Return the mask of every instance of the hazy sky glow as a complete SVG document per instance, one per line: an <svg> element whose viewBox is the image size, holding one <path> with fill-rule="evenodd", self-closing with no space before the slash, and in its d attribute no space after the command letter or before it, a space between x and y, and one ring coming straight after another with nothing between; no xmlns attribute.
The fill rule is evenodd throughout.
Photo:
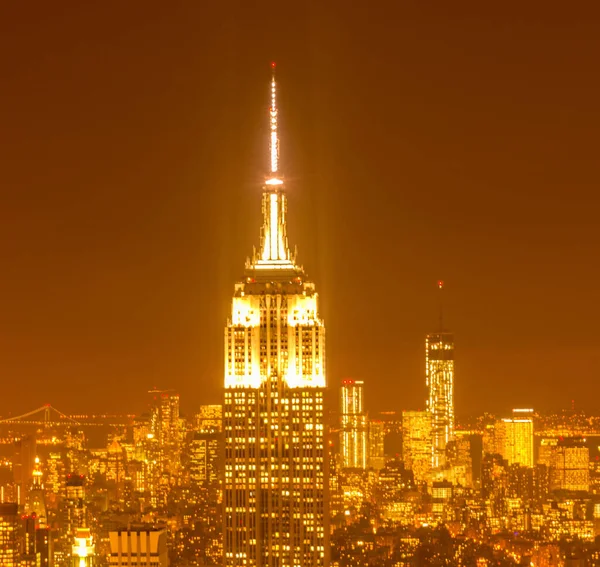
<svg viewBox="0 0 600 567"><path fill-rule="evenodd" d="M67 412L108 409L139 411L150 386L179 389L184 409L221 400L223 332L233 286L259 237L261 181L267 168L269 61L278 61L282 164L289 190L289 234L309 275L317 283L326 322L329 384L350 376L365 380L368 409L422 408L424 404L424 334L437 325L436 281L443 278L447 288L446 322L456 335L456 405L458 414L523 406L558 408L575 404L592 409L599 393L600 325L598 247L600 97L598 12L564 11L561 1L538 7L473 5L463 11L445 4L367 3L315 2L271 3L184 3L108 2L90 4L77 2L6 5L0 9L0 261L0 374L3 386L0 414L31 409L47 401Z"/></svg>

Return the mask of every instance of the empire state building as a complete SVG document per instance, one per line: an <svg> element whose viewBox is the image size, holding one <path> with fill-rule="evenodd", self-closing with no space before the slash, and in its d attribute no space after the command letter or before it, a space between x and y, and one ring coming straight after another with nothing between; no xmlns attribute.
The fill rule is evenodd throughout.
<svg viewBox="0 0 600 567"><path fill-rule="evenodd" d="M264 183L262 195L263 220L260 237L260 247L247 262L244 279L235 285L230 317L225 332L225 368L224 421L225 444L224 515L224 566L328 566L328 513L323 399L325 384L325 327L318 311L318 294L289 248L286 232L287 202L284 181L279 169L278 113L276 97L275 64L270 86L270 172Z"/></svg>

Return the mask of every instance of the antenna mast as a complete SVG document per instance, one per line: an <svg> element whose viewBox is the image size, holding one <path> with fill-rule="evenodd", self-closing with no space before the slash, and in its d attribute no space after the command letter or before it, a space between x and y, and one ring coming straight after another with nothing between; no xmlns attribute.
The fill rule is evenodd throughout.
<svg viewBox="0 0 600 567"><path fill-rule="evenodd" d="M276 63L272 61L271 66L272 70L271 89L270 123L270 168L272 177L276 177L279 169L279 150L278 127L277 112L276 89L276 79L275 75Z"/></svg>

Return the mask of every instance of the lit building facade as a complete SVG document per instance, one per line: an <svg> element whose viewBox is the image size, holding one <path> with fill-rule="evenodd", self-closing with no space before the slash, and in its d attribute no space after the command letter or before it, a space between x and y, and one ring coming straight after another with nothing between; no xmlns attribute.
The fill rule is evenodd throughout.
<svg viewBox="0 0 600 567"><path fill-rule="evenodd" d="M35 464L36 450L36 439L34 435L25 435L19 440L15 442L15 448L13 462L13 468L14 482L17 489L16 494L17 498L16 502L21 505L32 483Z"/></svg>
<svg viewBox="0 0 600 567"><path fill-rule="evenodd" d="M199 431L222 431L222 405L214 405L201 405L198 413L196 416L196 429Z"/></svg>
<svg viewBox="0 0 600 567"><path fill-rule="evenodd" d="M550 486L552 490L560 490L588 492L590 485L590 475L589 470L590 452L583 439L574 438L558 439L551 458L551 473Z"/></svg>
<svg viewBox="0 0 600 567"><path fill-rule="evenodd" d="M548 467L552 466L552 458L558 444L558 438L554 437L545 437L540 439L537 462L538 465L544 465Z"/></svg>
<svg viewBox="0 0 600 567"><path fill-rule="evenodd" d="M528 410L514 409L512 418L506 418L501 420L496 423L495 428L496 441L499 453L506 459L509 465L516 464L526 467L534 467L534 441L533 410Z"/></svg>
<svg viewBox="0 0 600 567"><path fill-rule="evenodd" d="M369 456L368 463L369 467L378 470L382 469L385 465L385 425L383 421L370 419L369 422L369 433L368 452Z"/></svg>
<svg viewBox="0 0 600 567"><path fill-rule="evenodd" d="M95 558L95 547L92 535L89 528L77 528L74 537L74 542L72 546L71 561L71 567L93 567Z"/></svg>
<svg viewBox="0 0 600 567"><path fill-rule="evenodd" d="M344 379L341 385L340 409L341 415L340 448L342 459L342 468L353 468L366 469L369 455L368 448L368 433L367 416L364 409L364 381Z"/></svg>
<svg viewBox="0 0 600 567"><path fill-rule="evenodd" d="M448 442L453 438L454 430L454 339L453 334L446 332L440 332L427 335L426 340L426 384L428 392L427 409L431 416L432 446L431 460L433 469L445 465L445 453Z"/></svg>
<svg viewBox="0 0 600 567"><path fill-rule="evenodd" d="M430 412L425 411L402 411L402 439L403 459L405 467L413 472L415 483L424 483L429 481L431 469L432 439L432 424Z"/></svg>
<svg viewBox="0 0 600 567"><path fill-rule="evenodd" d="M50 528L46 527L47 528L40 528L36 529L36 559L38 562L36 567L52 567L54 564L54 556L53 535Z"/></svg>
<svg viewBox="0 0 600 567"><path fill-rule="evenodd" d="M168 567L167 534L166 529L143 526L134 526L129 529L125 529L109 532L110 553L108 557L108 566L113 567Z"/></svg>
<svg viewBox="0 0 600 567"><path fill-rule="evenodd" d="M180 454L182 438L182 429L180 421L180 403L179 394L172 390L150 390L151 402L151 418L150 429L153 436L157 441L159 449L159 470L175 473L179 470L180 462Z"/></svg>
<svg viewBox="0 0 600 567"><path fill-rule="evenodd" d="M23 515L21 519L22 523L22 529L21 533L22 539L21 550L22 548L21 563L21 567L37 567L36 540L35 536L37 519L35 515Z"/></svg>
<svg viewBox="0 0 600 567"><path fill-rule="evenodd" d="M0 506L0 565L3 567L18 567L20 564L20 551L19 532L21 525L21 521L18 512L18 504L14 503L2 503Z"/></svg>
<svg viewBox="0 0 600 567"><path fill-rule="evenodd" d="M323 399L325 384L325 328L318 311L318 294L289 250L286 232L287 198L279 168L275 77L271 84L270 137L271 171L264 184L262 200L263 223L259 251L247 262L245 278L235 286L230 320L225 330L225 388L223 412L225 447L224 510L224 565L317 566L328 565L327 456L325 442Z"/></svg>
<svg viewBox="0 0 600 567"><path fill-rule="evenodd" d="M190 475L190 479L195 487L205 486L209 483L213 484L218 482L220 469L219 462L221 438L221 434L217 432L208 430L194 433L189 445L190 458L189 463Z"/></svg>
<svg viewBox="0 0 600 567"><path fill-rule="evenodd" d="M85 488L85 479L83 475L69 474L66 481L66 497L64 502L66 515L65 522L65 535L72 541L78 528L85 527L86 523Z"/></svg>
<svg viewBox="0 0 600 567"><path fill-rule="evenodd" d="M47 525L47 511L45 499L45 492L42 480L43 474L41 470L40 461L39 457L35 457L33 474L32 479L32 484L25 500L24 511L27 514L35 518L37 528L45 528Z"/></svg>
<svg viewBox="0 0 600 567"><path fill-rule="evenodd" d="M57 500L59 495L63 494L65 489L66 468L60 453L56 452L51 452L46 461L46 472L44 486L50 501L54 504Z"/></svg>

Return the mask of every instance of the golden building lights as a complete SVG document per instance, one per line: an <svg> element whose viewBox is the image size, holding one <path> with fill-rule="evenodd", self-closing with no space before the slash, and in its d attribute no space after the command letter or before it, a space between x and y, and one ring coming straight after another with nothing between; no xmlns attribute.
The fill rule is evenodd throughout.
<svg viewBox="0 0 600 567"><path fill-rule="evenodd" d="M367 418L364 408L364 381L344 379L341 386L341 406L341 420L340 443L342 462L342 468L353 468L366 469L368 458L368 433Z"/></svg>
<svg viewBox="0 0 600 567"><path fill-rule="evenodd" d="M325 382L325 328L318 312L318 297L313 283L309 282L290 252L286 232L287 204L283 181L279 173L279 143L277 131L276 81L273 74L271 85L270 129L270 173L263 188L262 206L263 220L259 251L247 262L245 278L235 286L230 320L225 330L225 388L223 412L225 448L224 509L224 564L228 566L250 565L311 566L327 565L328 525L325 435L323 401Z"/></svg>
<svg viewBox="0 0 600 567"><path fill-rule="evenodd" d="M426 384L428 391L427 408L431 417L432 437L432 467L436 468L445 465L445 453L448 442L453 438L454 426L454 339L452 333L442 332L426 335Z"/></svg>
<svg viewBox="0 0 600 567"><path fill-rule="evenodd" d="M503 419L497 422L495 427L496 443L500 454L507 460L509 465L516 464L527 467L534 467L534 440L533 417L533 410L514 409L512 417Z"/></svg>
<svg viewBox="0 0 600 567"><path fill-rule="evenodd" d="M72 548L72 567L93 567L95 555L95 547L92 535L90 529L84 527L82 528L77 528L74 537L74 542Z"/></svg>
<svg viewBox="0 0 600 567"><path fill-rule="evenodd" d="M18 504L14 503L2 503L0 506L0 564L3 567L17 567L21 564L19 558L20 552L18 534L20 523L20 518L18 514Z"/></svg>
<svg viewBox="0 0 600 567"><path fill-rule="evenodd" d="M426 411L402 411L402 444L403 459L406 467L413 472L415 483L423 483L428 482L431 469L432 427L431 414Z"/></svg>

